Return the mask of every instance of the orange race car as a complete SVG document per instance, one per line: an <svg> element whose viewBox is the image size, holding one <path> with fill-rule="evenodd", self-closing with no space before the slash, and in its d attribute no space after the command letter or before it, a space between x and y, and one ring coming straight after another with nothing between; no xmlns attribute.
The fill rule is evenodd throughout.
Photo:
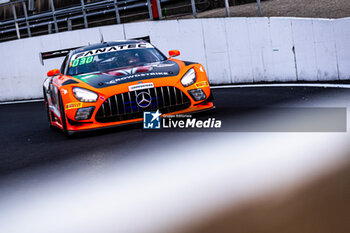
<svg viewBox="0 0 350 233"><path fill-rule="evenodd" d="M105 42L80 48L70 51L65 58L60 70L56 69L49 71L43 85L45 103L50 126L55 126L70 134L79 131L84 131L139 122L143 121L143 112L152 111L159 111L162 115L190 113L214 109L208 79L204 68L201 64L173 59L173 57L180 55L180 51L174 50L169 51L169 59L151 44L142 40L129 40L115 42Z"/></svg>

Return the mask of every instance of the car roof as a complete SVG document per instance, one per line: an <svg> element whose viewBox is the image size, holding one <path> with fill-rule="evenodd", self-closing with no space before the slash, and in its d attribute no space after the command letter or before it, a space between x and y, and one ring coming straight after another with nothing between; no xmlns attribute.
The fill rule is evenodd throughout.
<svg viewBox="0 0 350 233"><path fill-rule="evenodd" d="M74 54L87 51L93 50L95 49L109 47L114 46L118 46L128 44L134 44L143 43L147 43L146 41L142 40L121 40L123 41L118 41L106 42L98 43L86 46L76 49L72 51L72 54Z"/></svg>

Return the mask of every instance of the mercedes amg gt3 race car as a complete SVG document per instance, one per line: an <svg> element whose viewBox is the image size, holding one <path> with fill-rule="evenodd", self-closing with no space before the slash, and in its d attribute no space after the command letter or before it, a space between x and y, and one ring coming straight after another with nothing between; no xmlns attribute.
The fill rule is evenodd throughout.
<svg viewBox="0 0 350 233"><path fill-rule="evenodd" d="M66 133L71 134L78 131L85 131L102 128L139 122L143 121L143 111L158 111L163 115L171 115L197 112L214 109L208 79L204 68L201 64L173 59L173 57L180 55L180 51L174 50L169 51L169 59L150 43L140 40L128 40L116 42L105 42L76 49L68 53L64 60L60 70L56 69L49 71L43 85L44 98L50 126L58 127Z"/></svg>

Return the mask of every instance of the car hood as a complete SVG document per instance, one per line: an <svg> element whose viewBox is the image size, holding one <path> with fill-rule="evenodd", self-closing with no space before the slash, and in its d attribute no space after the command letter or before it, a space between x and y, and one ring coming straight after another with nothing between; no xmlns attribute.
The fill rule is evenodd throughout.
<svg viewBox="0 0 350 233"><path fill-rule="evenodd" d="M140 66L123 68L100 73L87 74L79 75L72 76L96 88L102 88L125 83L142 80L166 77L177 76L180 71L179 65L175 62L170 60L166 60L161 62L151 63Z"/></svg>

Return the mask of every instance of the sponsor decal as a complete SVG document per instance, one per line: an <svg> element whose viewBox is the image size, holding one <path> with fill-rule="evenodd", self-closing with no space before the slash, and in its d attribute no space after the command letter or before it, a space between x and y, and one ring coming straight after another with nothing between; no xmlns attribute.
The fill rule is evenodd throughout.
<svg viewBox="0 0 350 233"><path fill-rule="evenodd" d="M198 88L208 87L209 85L210 84L206 81L201 82L197 83L194 85Z"/></svg>
<svg viewBox="0 0 350 233"><path fill-rule="evenodd" d="M106 85L117 84L119 82L131 79L138 78L143 78L153 76L168 76L171 74L168 72L151 72L149 73L143 73L131 75L130 76L126 76L119 78L111 80L112 81L105 82Z"/></svg>
<svg viewBox="0 0 350 233"><path fill-rule="evenodd" d="M161 127L161 114L158 109L156 112L144 112L143 124L143 128L146 129L160 129Z"/></svg>
<svg viewBox="0 0 350 233"><path fill-rule="evenodd" d="M72 55L71 61L84 57L87 57L99 54L107 53L112 52L121 51L119 50L137 49L150 48L154 48L151 44L147 43L142 43L138 44L130 44L114 46L102 48L100 48L93 50L86 51Z"/></svg>
<svg viewBox="0 0 350 233"><path fill-rule="evenodd" d="M146 108L150 106L152 101L152 99L151 95L147 92L140 92L136 97L136 102L138 106L142 108Z"/></svg>
<svg viewBox="0 0 350 233"><path fill-rule="evenodd" d="M154 84L152 83L143 83L145 84L140 84L129 86L129 91L133 91L145 89L152 88L154 88Z"/></svg>
<svg viewBox="0 0 350 233"><path fill-rule="evenodd" d="M65 109L68 110L72 109L81 108L82 107L82 103L80 102L73 102L75 103L70 103L66 104L66 105Z"/></svg>
<svg viewBox="0 0 350 233"><path fill-rule="evenodd" d="M69 92L65 89L61 89L62 93L65 95Z"/></svg>

